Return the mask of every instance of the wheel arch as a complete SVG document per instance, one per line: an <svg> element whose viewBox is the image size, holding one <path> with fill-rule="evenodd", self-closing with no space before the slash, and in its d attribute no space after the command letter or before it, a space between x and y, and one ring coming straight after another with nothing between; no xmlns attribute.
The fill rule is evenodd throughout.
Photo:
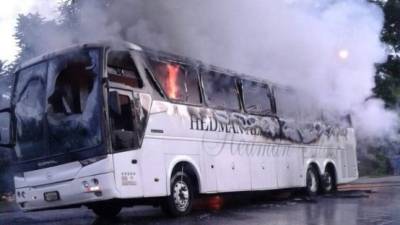
<svg viewBox="0 0 400 225"><path fill-rule="evenodd" d="M308 169L308 168L313 167L318 173L320 177L322 174L321 166L320 163L316 162L318 161L313 160L309 160L306 165L308 165L305 168L305 172L304 170L305 174L306 174L306 173Z"/></svg>
<svg viewBox="0 0 400 225"><path fill-rule="evenodd" d="M322 174L321 173L321 166L319 162L315 160L311 159L310 159L306 161L305 166L303 171L304 177L303 182L304 182L302 186L304 186L305 188L306 184L307 170L311 167L313 167L317 172L319 176L318 177L319 180Z"/></svg>
<svg viewBox="0 0 400 225"><path fill-rule="evenodd" d="M166 186L167 190L167 195L170 195L171 191L170 182L171 184L171 179L173 175L176 171L180 171L183 165L184 172L188 173L188 174L193 180L196 190L197 193L200 193L202 189L202 181L201 177L200 170L196 162L192 158L188 157L178 157L176 158L170 162L167 172Z"/></svg>
<svg viewBox="0 0 400 225"><path fill-rule="evenodd" d="M334 179L337 185L338 182L338 176L337 172L338 174L336 163L330 160L329 160L324 163L324 168L323 172L328 171L332 172L332 173L334 177Z"/></svg>

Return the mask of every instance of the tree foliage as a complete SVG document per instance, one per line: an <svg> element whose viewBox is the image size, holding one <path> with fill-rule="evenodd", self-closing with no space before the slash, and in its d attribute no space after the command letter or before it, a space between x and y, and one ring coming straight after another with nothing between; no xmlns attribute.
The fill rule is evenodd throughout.
<svg viewBox="0 0 400 225"><path fill-rule="evenodd" d="M381 38L384 43L388 46L389 55L386 62L377 66L377 73L375 78L376 86L374 89L376 95L384 100L387 107L392 108L396 108L399 106L400 90L400 20L400 0L389 0L385 3L381 3L384 13L385 20Z"/></svg>
<svg viewBox="0 0 400 225"><path fill-rule="evenodd" d="M0 59L0 76L5 74L6 72L6 62L5 61L1 61Z"/></svg>
<svg viewBox="0 0 400 225"><path fill-rule="evenodd" d="M15 37L17 41L17 44L20 49L16 62L17 64L32 58L36 56L45 52L48 48L49 43L45 41L47 36L51 35L60 28L57 22L53 20L45 20L40 14L34 13L36 14L19 15L17 22Z"/></svg>

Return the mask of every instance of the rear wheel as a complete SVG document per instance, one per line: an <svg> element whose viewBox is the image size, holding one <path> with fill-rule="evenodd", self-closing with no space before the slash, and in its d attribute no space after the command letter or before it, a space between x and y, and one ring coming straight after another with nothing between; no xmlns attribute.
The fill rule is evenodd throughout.
<svg viewBox="0 0 400 225"><path fill-rule="evenodd" d="M184 216L190 213L192 209L193 200L194 188L193 184L189 176L184 172L176 172L171 179L171 194L167 197L162 205L163 211L170 215L175 217Z"/></svg>
<svg viewBox="0 0 400 225"><path fill-rule="evenodd" d="M336 182L334 174L331 170L328 170L324 173L322 185L322 189L323 193L331 193L335 191L336 189Z"/></svg>
<svg viewBox="0 0 400 225"><path fill-rule="evenodd" d="M122 208L121 206L116 205L109 203L100 203L102 204L98 204L91 206L92 211L99 217L108 218L113 218L117 216L120 212Z"/></svg>
<svg viewBox="0 0 400 225"><path fill-rule="evenodd" d="M318 173L315 168L311 167L309 169L308 167L306 178L306 189L307 195L313 197L317 195L319 190L319 177Z"/></svg>

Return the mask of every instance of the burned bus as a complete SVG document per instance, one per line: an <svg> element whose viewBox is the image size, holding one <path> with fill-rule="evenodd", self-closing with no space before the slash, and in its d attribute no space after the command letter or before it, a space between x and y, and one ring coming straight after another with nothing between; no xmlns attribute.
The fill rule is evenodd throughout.
<svg viewBox="0 0 400 225"><path fill-rule="evenodd" d="M266 81L205 64L199 61L149 49L130 43L102 43L76 46L39 57L23 64L16 70L10 98L10 107L0 111L1 127L1 144L12 148L15 155L15 190L17 203L23 211L29 211L86 206L100 216L116 216L122 208L139 204L156 204L174 217L189 214L195 197L219 193L301 188L311 195L335 190L336 185L352 181L358 177L355 136L350 121L305 120L295 106L301 96L287 89ZM291 105L291 110L286 109L284 105Z"/></svg>

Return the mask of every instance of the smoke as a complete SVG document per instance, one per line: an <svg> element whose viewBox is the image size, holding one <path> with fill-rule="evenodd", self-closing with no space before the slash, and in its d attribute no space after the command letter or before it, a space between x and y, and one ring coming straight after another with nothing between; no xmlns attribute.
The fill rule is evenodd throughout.
<svg viewBox="0 0 400 225"><path fill-rule="evenodd" d="M193 0L189 1L173 0L154 0L150 1L132 0L117 0L103 6L97 1L82 1L77 22L72 29L54 32L38 41L42 43L48 39L47 46L56 46L61 47L74 43L110 39L119 39L126 40L157 49L168 51L202 60L206 62L272 81L276 83L292 86L301 89L317 99L317 104L326 109L341 114L352 114L359 136L369 138L387 137L396 133L397 125L397 114L384 109L384 103L380 100L371 98L375 72L375 63L383 62L386 58L385 46L380 42L380 34L384 20L382 11L375 5L363 0L288 0L276 1L254 0L250 1L236 0Z"/></svg>

